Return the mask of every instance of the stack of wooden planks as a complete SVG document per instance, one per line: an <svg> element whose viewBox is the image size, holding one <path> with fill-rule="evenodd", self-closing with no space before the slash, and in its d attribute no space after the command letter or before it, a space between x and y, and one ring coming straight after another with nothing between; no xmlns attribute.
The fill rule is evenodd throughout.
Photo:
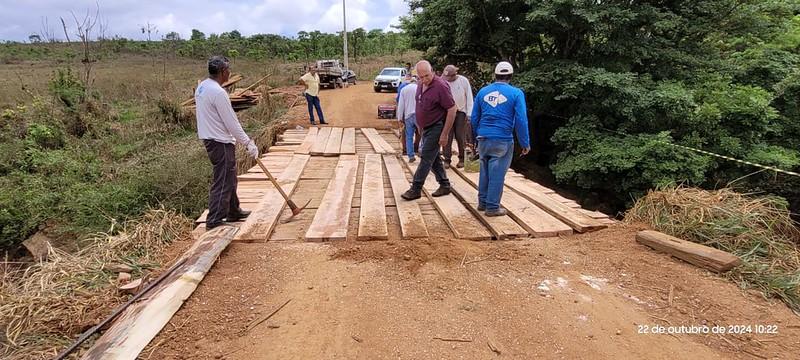
<svg viewBox="0 0 800 360"><path fill-rule="evenodd" d="M229 96L232 105L235 111L241 111L257 105L261 102L263 96L260 92L256 92L252 90L257 85L266 79L269 75L266 76L247 87L243 89L236 89L231 92L231 88L237 83L243 79L243 75L237 74L230 76L232 77L221 86L230 92ZM195 109L195 99L193 97L181 103L181 106L187 109Z"/></svg>

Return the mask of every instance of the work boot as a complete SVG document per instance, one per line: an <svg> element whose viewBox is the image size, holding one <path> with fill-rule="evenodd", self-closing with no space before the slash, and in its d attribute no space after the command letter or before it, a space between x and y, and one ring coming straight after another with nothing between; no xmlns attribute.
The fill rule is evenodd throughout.
<svg viewBox="0 0 800 360"><path fill-rule="evenodd" d="M448 195L451 193L451 189L450 187L440 186L435 192L431 194L434 197L439 197L443 196Z"/></svg>
<svg viewBox="0 0 800 360"><path fill-rule="evenodd" d="M251 211L248 211L240 209L237 211L229 213L225 220L228 222L235 222L240 221L247 218L251 213Z"/></svg>
<svg viewBox="0 0 800 360"><path fill-rule="evenodd" d="M507 215L507 210L503 208L497 208L499 209L491 210L486 210L485 215L489 217L495 217Z"/></svg>
<svg viewBox="0 0 800 360"><path fill-rule="evenodd" d="M412 189L409 189L400 196L405 200L410 201L415 200L421 198L421 191Z"/></svg>

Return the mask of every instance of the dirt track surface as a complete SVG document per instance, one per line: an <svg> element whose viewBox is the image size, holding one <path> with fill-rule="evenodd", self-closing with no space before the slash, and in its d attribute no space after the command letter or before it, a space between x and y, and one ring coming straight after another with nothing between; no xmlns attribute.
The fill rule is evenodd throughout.
<svg viewBox="0 0 800 360"><path fill-rule="evenodd" d="M326 244L291 242L274 242L259 244L232 244L180 312L143 353L141 358L164 359L527 359L535 358L556 359L753 359L768 358L797 359L800 346L800 318L778 301L767 301L755 292L743 292L728 280L653 251L636 243L633 236L643 227L617 225L603 231L560 238L477 242L440 238L375 242L350 241ZM334 126L377 126L390 122L376 119L376 104L392 101L394 94L374 94L369 84L322 93L323 109ZM665 327L731 325L776 326L777 334L654 334L641 332L656 325ZM288 114L294 125L308 120L304 102ZM246 332L248 324L271 313L288 300L288 304L268 320Z"/></svg>

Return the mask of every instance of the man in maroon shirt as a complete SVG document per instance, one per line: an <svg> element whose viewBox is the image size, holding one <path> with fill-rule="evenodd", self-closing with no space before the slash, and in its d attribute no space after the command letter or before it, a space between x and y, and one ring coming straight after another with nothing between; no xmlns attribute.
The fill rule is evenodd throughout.
<svg viewBox="0 0 800 360"><path fill-rule="evenodd" d="M451 93L448 83L439 77L434 75L431 65L428 61L422 60L416 66L417 73L421 83L417 88L416 97L416 115L417 127L422 131L422 139L420 149L420 162L414 175L411 188L400 196L406 200L414 200L420 198L423 185L432 169L440 187L431 195L435 197L451 194L450 183L447 177L440 155L440 148L447 144L449 134L453 125L457 107Z"/></svg>

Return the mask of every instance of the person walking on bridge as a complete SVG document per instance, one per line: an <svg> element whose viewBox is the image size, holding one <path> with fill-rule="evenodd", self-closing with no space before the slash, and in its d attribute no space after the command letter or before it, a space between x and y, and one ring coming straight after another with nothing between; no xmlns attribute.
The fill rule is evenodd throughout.
<svg viewBox="0 0 800 360"><path fill-rule="evenodd" d="M471 118L471 123L474 137L478 142L478 152L480 156L480 165L478 205L478 211L485 211L486 216L499 216L506 215L507 211L500 207L506 173L511 163L514 150L514 133L522 148L522 155L526 155L530 150L530 144L525 96L521 90L509 84L513 73L513 66L507 62L500 62L495 69L495 82L481 89L477 94Z"/></svg>
<svg viewBox="0 0 800 360"><path fill-rule="evenodd" d="M305 87L304 95L307 101L310 123L316 126L314 114L314 110L316 110L321 125L326 125L319 98L320 86L320 79L315 66L312 66L307 73L302 76L299 80L299 83Z"/></svg>
<svg viewBox="0 0 800 360"><path fill-rule="evenodd" d="M228 222L234 222L245 218L251 213L241 209L237 193L237 180L235 150L235 145L237 141L245 146L249 155L256 159L259 154L258 147L253 140L249 138L242 128L231 104L228 93L221 85L230 79L230 64L227 58L220 56L214 56L208 60L208 78L200 83L195 92L196 112L198 137L202 140L213 168L213 178L209 194L209 210L206 222L206 229L210 230L224 224L223 219Z"/></svg>
<svg viewBox="0 0 800 360"><path fill-rule="evenodd" d="M457 108L448 85L446 81L434 75L432 67L428 61L422 60L415 66L421 83L417 87L415 95L416 106L415 111L417 126L422 130L422 138L420 146L420 162L414 176L411 188L400 196L406 200L420 199L423 186L431 170L439 184L439 188L431 195L435 197L448 195L451 191L449 182L440 155L440 148L447 144L447 136L452 128Z"/></svg>
<svg viewBox="0 0 800 360"><path fill-rule="evenodd" d="M452 146L453 140L456 140L458 151L458 168L463 168L465 156L465 147L467 143L467 137L471 137L471 129L467 135L473 105L473 96L471 84L467 78L458 74L458 68L453 65L448 65L444 68L443 77L448 83L454 100L457 106L457 110L452 130L449 132L447 144L443 148L444 162L445 168L449 168L452 157Z"/></svg>
<svg viewBox="0 0 800 360"><path fill-rule="evenodd" d="M416 101L415 99L417 88L416 80L408 74L406 79L407 83L402 88L399 94L397 112L398 119L404 127L402 139L403 148L411 163L416 162L415 152L419 142L419 136L415 136L417 131L416 120Z"/></svg>

